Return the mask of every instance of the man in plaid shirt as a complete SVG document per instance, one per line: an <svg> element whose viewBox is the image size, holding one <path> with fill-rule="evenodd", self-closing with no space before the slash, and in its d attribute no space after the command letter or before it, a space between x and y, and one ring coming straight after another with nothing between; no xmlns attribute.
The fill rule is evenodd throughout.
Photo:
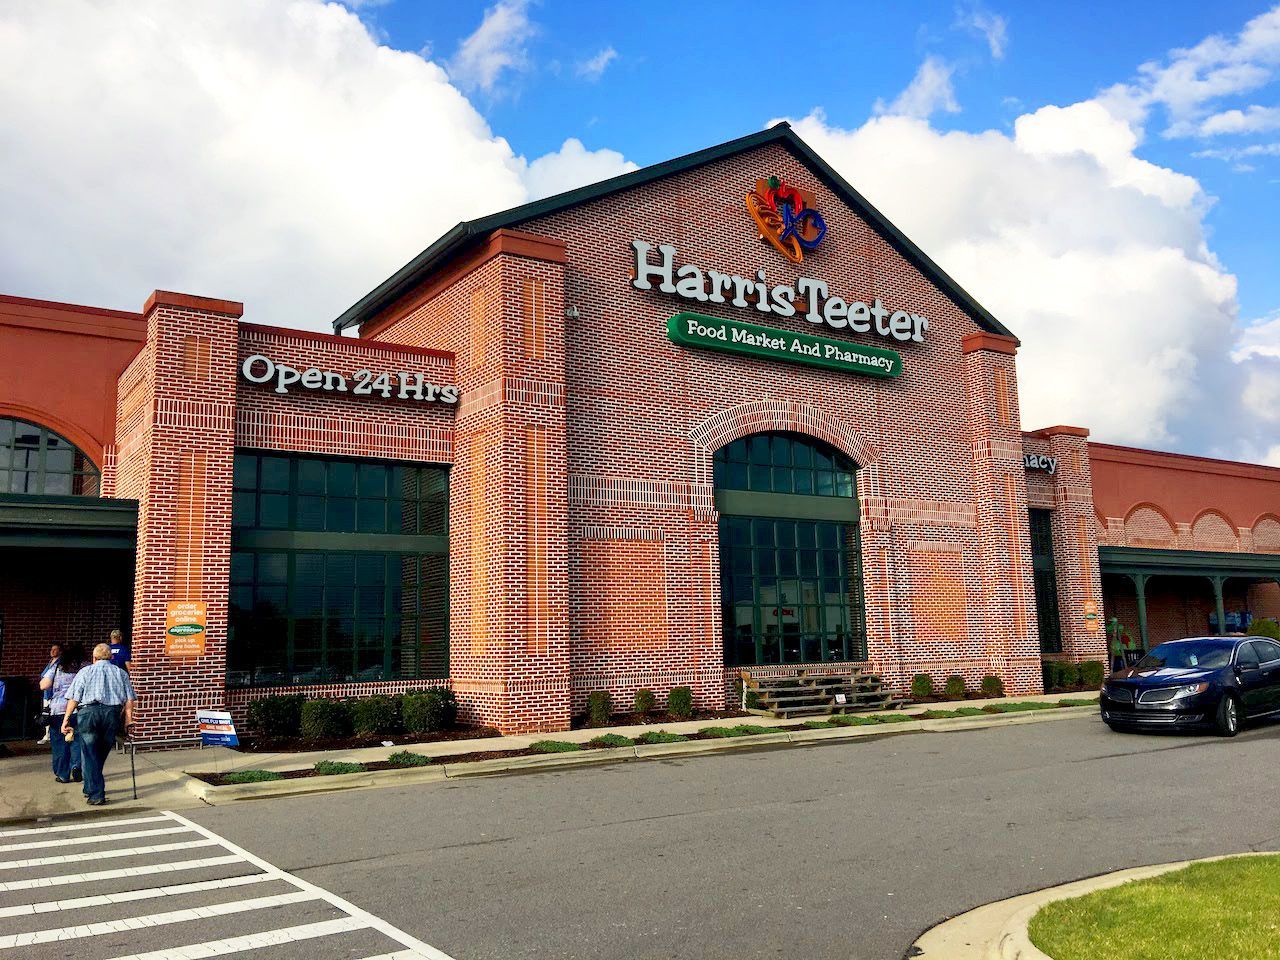
<svg viewBox="0 0 1280 960"><path fill-rule="evenodd" d="M77 711L77 728L81 743L84 794L89 805L101 805L106 802L103 768L119 733L132 724L136 695L127 672L111 663L111 650L109 644L101 643L94 648L92 665L77 674L67 694L67 705L61 729L64 735L71 733L70 716Z"/></svg>

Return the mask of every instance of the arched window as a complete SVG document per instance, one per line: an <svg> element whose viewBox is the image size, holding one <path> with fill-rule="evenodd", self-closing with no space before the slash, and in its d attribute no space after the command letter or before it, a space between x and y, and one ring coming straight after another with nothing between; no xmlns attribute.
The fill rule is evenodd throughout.
<svg viewBox="0 0 1280 960"><path fill-rule="evenodd" d="M100 496L100 473L88 457L65 438L46 428L19 419L0 417L0 493Z"/></svg>
<svg viewBox="0 0 1280 960"><path fill-rule="evenodd" d="M716 452L713 461L719 519L725 658L730 665L854 662L866 660L864 608L854 462L827 443L795 433L773 432L745 436Z"/></svg>

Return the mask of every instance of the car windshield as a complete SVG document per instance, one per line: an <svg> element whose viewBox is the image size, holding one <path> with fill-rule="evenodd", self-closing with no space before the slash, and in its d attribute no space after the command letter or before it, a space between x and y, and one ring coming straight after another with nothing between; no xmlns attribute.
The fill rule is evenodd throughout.
<svg viewBox="0 0 1280 960"><path fill-rule="evenodd" d="M1229 664L1233 645L1232 641L1198 640L1165 643L1159 645L1149 652L1133 669L1139 671L1165 668L1182 669L1218 669Z"/></svg>

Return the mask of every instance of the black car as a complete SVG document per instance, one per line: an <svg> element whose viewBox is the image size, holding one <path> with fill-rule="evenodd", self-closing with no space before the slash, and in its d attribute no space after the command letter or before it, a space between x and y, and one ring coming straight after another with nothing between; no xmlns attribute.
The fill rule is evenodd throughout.
<svg viewBox="0 0 1280 960"><path fill-rule="evenodd" d="M1171 641L1158 645L1133 667L1112 675L1104 684L1100 701L1102 718L1113 730L1212 726L1221 735L1231 737L1238 732L1241 721L1280 713L1280 643L1262 637L1200 637Z"/></svg>

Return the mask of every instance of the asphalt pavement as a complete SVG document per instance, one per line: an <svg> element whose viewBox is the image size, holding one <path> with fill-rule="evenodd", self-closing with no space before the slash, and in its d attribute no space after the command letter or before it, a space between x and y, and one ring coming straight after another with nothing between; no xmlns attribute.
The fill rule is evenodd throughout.
<svg viewBox="0 0 1280 960"><path fill-rule="evenodd" d="M178 843L211 838L280 872L211 895L216 903L259 902L190 916L182 912L211 894L185 890L175 905L113 904L110 918L169 912L179 920L113 936L135 956L279 928L321 931L305 942L285 942L253 950L252 958L398 956L414 938L454 958L591 958L595 960L802 958L897 960L925 927L984 902L1122 867L1257 849L1280 849L1280 816L1274 813L1275 771L1280 763L1280 724L1247 730L1237 738L1115 735L1092 718L959 732L931 733L504 776L235 804L183 812L207 833L176 833ZM79 919L0 915L0 934L64 926ZM9 891L0 883L0 907L81 894ZM77 944L74 956L116 958L126 953L88 938ZM3 869L8 845L27 837L0 838L0 882L27 874ZM207 845L161 857L213 858L223 847ZM92 848L71 845L35 852L47 856ZM210 876L241 875L249 868L233 864ZM130 888L192 879L132 880ZM41 875L65 875L65 866L45 865ZM160 822L115 831L168 827Z"/></svg>

